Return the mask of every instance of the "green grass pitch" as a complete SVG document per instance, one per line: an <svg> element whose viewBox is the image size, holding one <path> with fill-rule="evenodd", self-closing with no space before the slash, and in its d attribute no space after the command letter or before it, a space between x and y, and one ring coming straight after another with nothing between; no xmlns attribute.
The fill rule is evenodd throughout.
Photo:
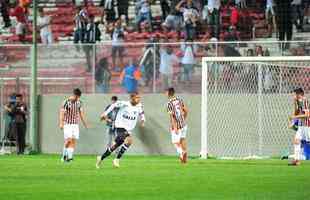
<svg viewBox="0 0 310 200"><path fill-rule="evenodd" d="M287 167L287 161L273 160L239 161L190 159L188 164L180 165L175 157L155 156L125 156L121 163L121 168L117 169L112 167L112 158L107 160L99 171L95 167L95 156L76 156L74 162L70 164L61 163L59 157L54 155L36 155L32 156L0 156L0 199L7 200L100 200L156 200L160 199L171 200L230 199L245 199L249 200L256 199L310 199L310 162L304 162L298 167Z"/></svg>

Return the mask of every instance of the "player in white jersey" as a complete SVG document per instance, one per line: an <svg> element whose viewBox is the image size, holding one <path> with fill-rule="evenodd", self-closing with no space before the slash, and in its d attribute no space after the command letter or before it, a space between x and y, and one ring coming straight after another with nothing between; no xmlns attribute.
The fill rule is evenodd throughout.
<svg viewBox="0 0 310 200"><path fill-rule="evenodd" d="M112 121L108 118L108 114L113 111L114 108L119 108L116 118L115 123L115 127L117 136L116 137L113 145L107 148L105 152L100 156L97 157L96 168L100 168L101 162L107 157L115 150L119 147L121 147L117 155L116 159L113 160L113 164L115 167L119 167L119 161L122 156L132 143L132 132L136 125L139 118L141 122L141 126L144 126L145 118L142 104L140 102L140 97L137 92L130 95L130 101L118 101L110 106L101 116L101 120Z"/></svg>

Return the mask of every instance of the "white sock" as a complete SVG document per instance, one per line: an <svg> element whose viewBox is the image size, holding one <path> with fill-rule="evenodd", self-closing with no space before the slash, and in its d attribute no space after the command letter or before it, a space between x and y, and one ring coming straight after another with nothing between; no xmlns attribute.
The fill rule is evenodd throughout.
<svg viewBox="0 0 310 200"><path fill-rule="evenodd" d="M301 154L300 156L301 152L301 148L300 144L295 144L294 147L294 159L296 160L300 160L301 158Z"/></svg>
<svg viewBox="0 0 310 200"><path fill-rule="evenodd" d="M68 149L67 147L68 159L72 159L73 157L73 155L74 149L70 147Z"/></svg>
<svg viewBox="0 0 310 200"><path fill-rule="evenodd" d="M181 155L182 155L183 152L181 147L180 146L175 144L175 148L176 148L178 154Z"/></svg>
<svg viewBox="0 0 310 200"><path fill-rule="evenodd" d="M65 146L63 149L63 157L66 156L68 156L67 148Z"/></svg>

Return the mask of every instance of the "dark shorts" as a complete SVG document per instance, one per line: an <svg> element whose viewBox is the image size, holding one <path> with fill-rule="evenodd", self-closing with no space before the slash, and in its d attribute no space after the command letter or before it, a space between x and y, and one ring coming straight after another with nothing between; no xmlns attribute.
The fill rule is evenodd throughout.
<svg viewBox="0 0 310 200"><path fill-rule="evenodd" d="M123 57L124 47L120 46L112 46L112 57L116 57L117 53L119 57Z"/></svg>
<svg viewBox="0 0 310 200"><path fill-rule="evenodd" d="M121 144L123 143L128 136L130 136L130 135L126 129L122 128L117 128L115 129L116 133L115 143L120 145Z"/></svg>

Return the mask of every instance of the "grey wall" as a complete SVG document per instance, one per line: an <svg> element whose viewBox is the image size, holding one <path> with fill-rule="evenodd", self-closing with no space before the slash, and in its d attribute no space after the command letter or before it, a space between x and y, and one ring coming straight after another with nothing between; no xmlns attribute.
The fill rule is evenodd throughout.
<svg viewBox="0 0 310 200"><path fill-rule="evenodd" d="M143 128L137 128L134 132L134 144L130 147L129 154L156 154L175 155L175 150L170 141L168 117L165 107L167 99L164 95L142 95L142 101L144 106L146 117L146 126ZM84 154L97 154L102 152L105 150L106 140L105 124L99 122L99 116L104 109L110 102L111 95L94 95L84 95L82 98L86 112L86 116L92 128L85 130L81 124L80 137L77 149L77 153ZM40 121L39 125L40 141L40 148L43 153L58 153L62 151L63 143L63 133L58 127L58 117L60 105L66 97L58 95L47 95L41 97L40 104ZM190 110L188 122L189 126L188 137L188 141L189 151L191 155L198 155L200 151L200 111L201 99L200 95L184 95L184 100ZM127 95L119 97L124 100L128 99Z"/></svg>
<svg viewBox="0 0 310 200"><path fill-rule="evenodd" d="M288 116L292 110L292 100L289 95L281 94L266 94L260 97L254 94L209 94L208 99L208 120L208 147L209 153L218 156L235 156L265 155L272 156L281 155L284 151L291 150L291 142L295 133L288 129ZM143 95L142 99L144 106L147 120L145 128L137 128L134 133L134 144L130 148L129 153L134 154L162 154L175 155L175 151L170 141L168 117L165 108L167 100L164 95ZM96 154L104 151L106 142L105 124L99 122L99 116L105 107L110 101L111 96L107 95L85 95L82 99L85 106L87 117L92 127L88 130L81 127L79 145L78 143L77 152L83 154ZM63 96L44 96L41 98L40 125L40 139L41 149L43 153L58 153L62 151L63 141L63 136L62 132L58 127L58 118L59 108L65 97ZM191 155L199 155L200 150L201 124L201 95L186 95L181 97L183 97L190 110L188 123L189 127L188 136L188 141L189 151ZM121 99L127 99L127 96L122 96Z"/></svg>

